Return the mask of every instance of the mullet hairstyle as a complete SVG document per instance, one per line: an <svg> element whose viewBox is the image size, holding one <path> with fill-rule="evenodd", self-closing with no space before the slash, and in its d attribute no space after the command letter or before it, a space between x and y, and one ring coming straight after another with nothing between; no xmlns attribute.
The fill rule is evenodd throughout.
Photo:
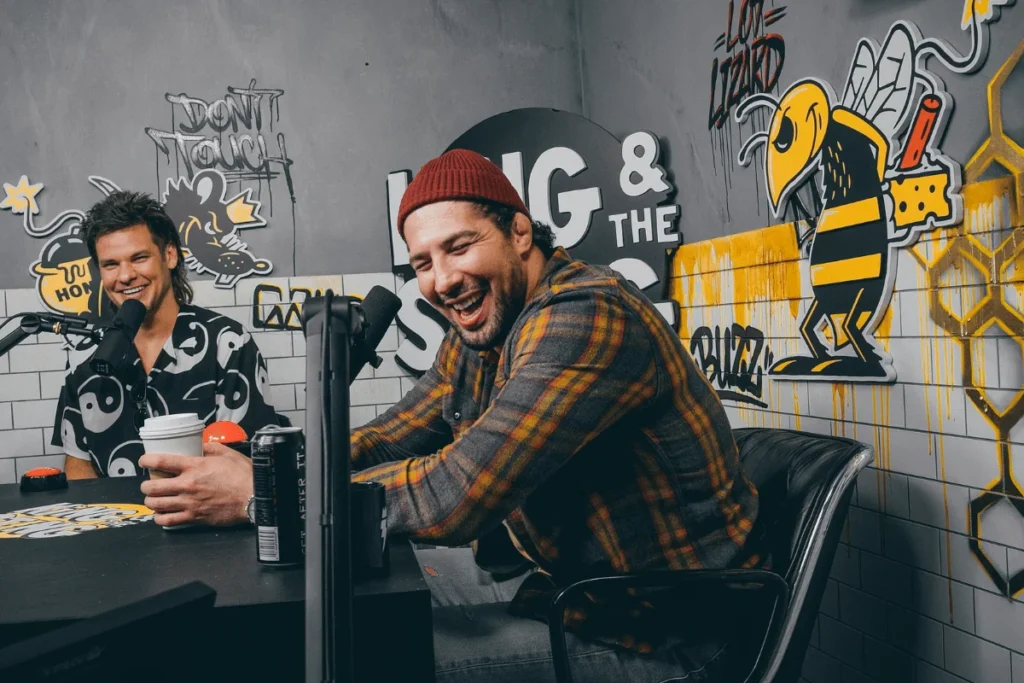
<svg viewBox="0 0 1024 683"><path fill-rule="evenodd" d="M187 280L184 259L179 235L175 226L162 205L148 194L139 192L115 191L90 208L83 223L83 227L89 252L93 260L98 264L96 241L102 236L145 223L154 242L160 249L162 259L167 245L173 245L178 255L177 265L171 271L171 283L175 298L179 305L190 304L194 295L193 290Z"/></svg>

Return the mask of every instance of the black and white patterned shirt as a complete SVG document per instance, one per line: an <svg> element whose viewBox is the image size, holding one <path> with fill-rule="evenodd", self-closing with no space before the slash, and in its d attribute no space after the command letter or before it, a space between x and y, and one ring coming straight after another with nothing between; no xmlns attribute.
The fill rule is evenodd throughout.
<svg viewBox="0 0 1024 683"><path fill-rule="evenodd" d="M133 476L140 472L137 459L145 452L138 429L145 417L181 413L196 413L207 425L220 419L238 423L250 437L257 430L269 424L277 424L277 416L269 401L269 379L267 365L251 335L235 320L209 310L191 305L182 305L171 335L165 343L147 378L133 345L121 371L114 376L102 376L92 371L88 362L81 362L66 378L57 410L52 444L63 448L67 455L93 462L101 476Z"/></svg>

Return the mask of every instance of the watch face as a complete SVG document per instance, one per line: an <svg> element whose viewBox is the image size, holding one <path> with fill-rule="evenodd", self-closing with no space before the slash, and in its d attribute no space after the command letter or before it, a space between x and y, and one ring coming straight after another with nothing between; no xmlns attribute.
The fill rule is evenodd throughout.
<svg viewBox="0 0 1024 683"><path fill-rule="evenodd" d="M254 504L255 500L254 498L250 498L247 503L246 508L246 516L251 524L255 524L255 515Z"/></svg>

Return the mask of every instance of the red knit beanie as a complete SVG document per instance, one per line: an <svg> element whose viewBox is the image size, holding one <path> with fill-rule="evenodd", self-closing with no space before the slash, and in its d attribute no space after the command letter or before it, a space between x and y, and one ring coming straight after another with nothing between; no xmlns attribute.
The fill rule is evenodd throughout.
<svg viewBox="0 0 1024 683"><path fill-rule="evenodd" d="M510 207L529 216L529 212L519 195L508 179L497 166L478 153L468 150L457 149L451 150L432 160L423 166L406 189L400 204L397 227L399 233L404 239L404 223L409 214L419 208L436 202L450 200L486 200Z"/></svg>

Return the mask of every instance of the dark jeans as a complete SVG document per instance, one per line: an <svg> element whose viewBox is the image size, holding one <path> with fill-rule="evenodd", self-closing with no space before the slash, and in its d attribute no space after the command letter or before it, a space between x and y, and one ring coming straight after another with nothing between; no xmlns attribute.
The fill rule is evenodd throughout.
<svg viewBox="0 0 1024 683"><path fill-rule="evenodd" d="M542 622L510 616L505 609L525 576L498 583L475 564L471 550L467 548L445 548L415 551L431 592L433 604L435 667L438 683L554 683L555 677L547 625ZM716 649L699 655L664 652L642 656L579 639L570 633L567 642L574 680L578 683L671 683L703 683L715 680L725 661L723 649Z"/></svg>

